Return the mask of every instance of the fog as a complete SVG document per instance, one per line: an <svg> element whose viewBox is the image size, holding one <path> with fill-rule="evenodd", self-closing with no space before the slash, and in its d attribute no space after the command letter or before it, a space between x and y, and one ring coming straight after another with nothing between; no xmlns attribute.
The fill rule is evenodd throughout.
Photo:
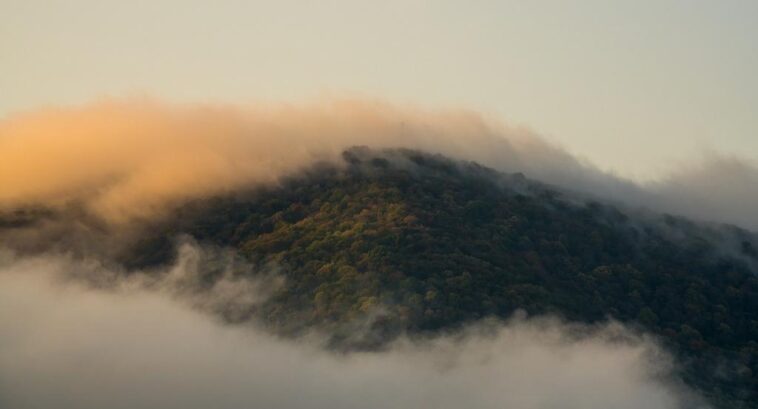
<svg viewBox="0 0 758 409"><path fill-rule="evenodd" d="M391 344L386 351L340 354L323 349L319 333L294 340L279 339L253 325L229 326L217 322L194 307L198 298L179 296L192 272L196 248L188 247L175 265L154 274L158 281L137 277L112 282L106 288L95 289L75 277L96 273L101 277L118 277L96 262L80 262L62 255L19 258L5 252L0 263L0 407L17 409L30 408L291 408L535 408L662 408L702 407L694 394L677 382L673 360L650 338L613 323L595 327L572 326L550 318L516 318L507 322L479 323L458 334L419 341L403 338ZM204 298L224 302L236 298L226 292L210 291Z"/></svg>
<svg viewBox="0 0 758 409"><path fill-rule="evenodd" d="M401 337L380 351L341 353L328 349L329 334L314 332L296 339L280 339L264 329L254 316L256 309L283 280L276 265L252 266L226 249L197 246L189 237L179 240L176 263L146 271L127 271L117 261L129 236L142 238L141 221L157 220L185 201L272 184L324 160L341 166L341 153L350 147L409 148L477 162L501 171L519 173L564 190L625 205L758 229L758 168L747 160L710 154L653 182L641 184L604 172L525 129L510 127L465 110L429 110L370 100L323 101L304 104L212 105L172 105L149 99L102 101L79 107L43 109L0 119L0 213L39 207L61 208L59 215L0 233L0 408L240 408L489 408L543 409L550 408L705 408L697 394L680 383L675 360L651 337L613 322L591 327L565 323L551 317L535 317L473 323L465 330L425 339ZM220 317L243 324L227 325Z"/></svg>
<svg viewBox="0 0 758 409"><path fill-rule="evenodd" d="M335 160L344 149L361 144L375 148L412 148L478 162L502 171L524 173L531 178L601 198L704 220L733 223L753 229L758 228L758 171L754 164L742 159L712 154L643 185L601 171L525 129L515 128L464 110L428 110L371 100L343 100L293 104L263 104L244 106L202 105L171 105L148 99L107 100L75 108L49 108L8 117L0 122L0 209L12 209L20 206L83 203L94 214L116 224L153 217L188 199L232 191L262 183L271 183L321 160Z"/></svg>

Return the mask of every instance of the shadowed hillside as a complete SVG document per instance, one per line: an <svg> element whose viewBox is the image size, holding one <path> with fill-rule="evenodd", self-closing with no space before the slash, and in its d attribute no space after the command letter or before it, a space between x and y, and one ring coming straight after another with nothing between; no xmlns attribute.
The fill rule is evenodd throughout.
<svg viewBox="0 0 758 409"><path fill-rule="evenodd" d="M253 267L234 273L244 275L276 267L286 280L265 303L242 311L233 306L219 311L229 322L242 322L254 317L278 333L293 337L315 328L330 332L334 348L378 348L401 333L427 336L487 317L508 317L520 309L530 315L554 314L571 321L591 323L614 319L656 334L684 362L684 379L722 407L751 407L758 403L758 289L756 235L735 227L702 225L674 216L628 211L534 182L519 174L504 175L472 163L463 163L413 151L375 151L357 147L344 153L345 166L318 165L273 187L259 188L245 193L192 202L180 207L172 218L155 225L116 257L128 269L143 269L172 261L175 238L188 234L200 243L233 248ZM0 227L12 230L49 214L41 211L5 217ZM218 271L207 270L208 286L218 278Z"/></svg>

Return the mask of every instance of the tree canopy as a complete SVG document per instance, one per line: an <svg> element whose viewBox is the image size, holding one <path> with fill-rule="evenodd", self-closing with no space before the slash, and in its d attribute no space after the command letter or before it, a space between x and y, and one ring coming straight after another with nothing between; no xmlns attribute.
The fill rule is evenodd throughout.
<svg viewBox="0 0 758 409"><path fill-rule="evenodd" d="M687 364L684 378L723 407L758 406L758 289L756 236L733 226L708 226L670 215L632 212L528 180L521 174L505 175L471 163L456 162L440 157L407 150L375 151L358 148L344 152L345 167L321 165L271 186L243 194L207 199L186 205L150 239L143 241L130 262L136 265L164 260L170 246L165 243L177 234L188 234L203 242L235 248L255 265L279 264L287 282L256 312L271 329L293 336L313 326L333 329L335 345L373 348L401 333L429 334L487 317L507 317L519 309L531 314L554 314L573 321L592 323L612 318L658 335ZM356 340L350 325L370 319L370 329Z"/></svg>

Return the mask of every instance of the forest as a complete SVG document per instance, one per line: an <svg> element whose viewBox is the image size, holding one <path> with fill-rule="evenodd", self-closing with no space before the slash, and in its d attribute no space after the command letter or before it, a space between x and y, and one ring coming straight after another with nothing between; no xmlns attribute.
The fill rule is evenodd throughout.
<svg viewBox="0 0 758 409"><path fill-rule="evenodd" d="M409 150L373 150L355 147L343 153L343 165L320 164L273 185L182 204L171 217L153 225L136 243L116 258L130 271L172 262L176 238L187 234L203 244L233 249L254 267L238 273L254 275L274 264L286 280L265 303L246 312L233 309L217 311L230 322L243 322L254 317L281 336L295 337L315 328L332 333L331 346L336 349L377 349L403 333L423 338L487 318L506 319L519 310L529 316L554 315L571 322L592 324L614 320L654 335L682 361L682 379L702 392L719 408L758 407L758 235L734 226L706 224L641 209L631 209L533 181L521 174L502 174L478 165ZM219 277L208 271L208 285ZM5 220L5 228L14 227L13 221Z"/></svg>

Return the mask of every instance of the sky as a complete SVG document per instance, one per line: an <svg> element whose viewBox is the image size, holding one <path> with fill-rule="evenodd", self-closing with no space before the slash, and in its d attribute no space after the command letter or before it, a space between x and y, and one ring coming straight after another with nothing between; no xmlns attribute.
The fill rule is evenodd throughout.
<svg viewBox="0 0 758 409"><path fill-rule="evenodd" d="M471 109L499 121L530 129L602 169L640 180L655 179L673 168L711 151L758 161L758 41L758 1L423 1L194 1L1 0L0 11L0 118L43 106L78 105L105 97L147 95L170 101L238 103L266 101L305 101L326 96L358 96L429 107Z"/></svg>

